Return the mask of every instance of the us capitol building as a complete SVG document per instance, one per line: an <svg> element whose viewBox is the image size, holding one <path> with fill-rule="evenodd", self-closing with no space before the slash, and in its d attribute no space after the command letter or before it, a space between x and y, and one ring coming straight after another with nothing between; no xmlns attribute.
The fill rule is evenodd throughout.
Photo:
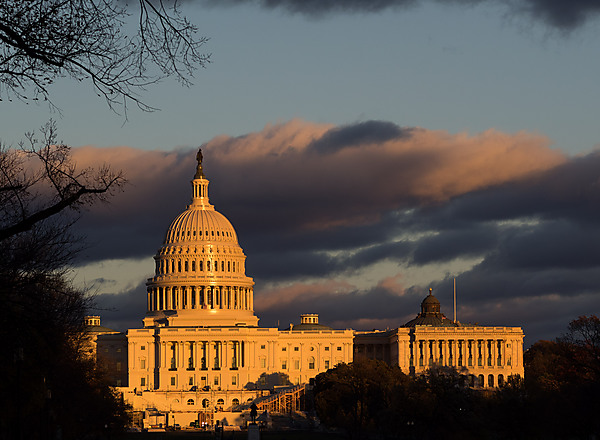
<svg viewBox="0 0 600 440"><path fill-rule="evenodd" d="M317 314L301 314L300 323L283 330L258 327L259 318L254 314L253 279L245 274L245 256L231 223L209 203L207 179L202 169L202 154L199 150L197 170L192 182L192 201L168 228L163 244L155 256L155 275L147 281L147 309L141 329L129 329L125 335L100 326L99 317L90 317L90 326L99 359L105 363L113 380L135 411L144 411L146 419L162 413L164 423L185 426L200 419L211 425L216 419L228 424L240 424L238 408L266 394L286 376L293 385L303 386L318 374L340 363L348 363L359 357L378 359L400 367L405 373L418 374L433 366L453 366L465 373L472 387L498 387L511 375L523 375L523 333L520 327L486 327L460 324L441 315L439 301L430 292L421 305L421 311L415 319L393 330L363 332L350 329L336 330L320 323Z"/></svg>

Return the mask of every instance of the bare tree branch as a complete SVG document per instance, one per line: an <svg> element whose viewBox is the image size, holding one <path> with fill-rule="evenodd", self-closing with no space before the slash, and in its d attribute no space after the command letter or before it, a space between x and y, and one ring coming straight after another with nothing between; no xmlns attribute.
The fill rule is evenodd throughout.
<svg viewBox="0 0 600 440"><path fill-rule="evenodd" d="M175 77L184 85L189 86L196 69L210 63L210 55L201 53L199 48L206 43L207 38L197 36L197 28L180 13L177 0L168 1L168 6L161 0L137 0L131 7L114 0L3 0L0 4L0 99L13 97L25 101L44 99L50 102L50 87L58 78L70 78L79 81L90 81L99 96L103 97L112 110L126 112L128 103L133 102L142 110L153 111L153 107L141 101L140 94L148 86L168 77ZM138 20L134 22L132 18L137 13Z"/></svg>
<svg viewBox="0 0 600 440"><path fill-rule="evenodd" d="M29 145L21 144L19 151L4 147L0 148L0 242L31 229L36 225L68 209L75 210L86 204L98 200L104 200L106 196L120 190L125 183L122 172L113 172L107 165L98 169L78 169L71 159L69 146L56 142L55 124L51 121L42 128L44 138L42 142L37 141L33 134L26 135Z"/></svg>

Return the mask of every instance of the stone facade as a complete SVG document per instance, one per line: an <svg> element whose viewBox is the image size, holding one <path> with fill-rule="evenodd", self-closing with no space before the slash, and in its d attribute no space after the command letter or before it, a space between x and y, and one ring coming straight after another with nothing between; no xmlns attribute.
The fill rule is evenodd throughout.
<svg viewBox="0 0 600 440"><path fill-rule="evenodd" d="M462 324L448 319L440 312L439 301L431 294L423 300L421 313L402 327L387 331L355 332L354 351L354 358L363 358L380 359L391 365L397 365L406 373L419 374L433 367L453 367L466 376L470 386L492 388L500 386L512 375L524 376L523 354L523 330L519 327L497 327Z"/></svg>
<svg viewBox="0 0 600 440"><path fill-rule="evenodd" d="M254 311L253 292L254 281L245 274L245 257L232 224L209 203L207 180L202 168L202 157L199 152L197 169L192 184L192 203L172 222L155 257L155 275L147 281L147 308L142 328L128 330L126 335L112 332L97 336L98 351L106 360L125 398L136 411L145 411L147 424L160 419L169 424L188 425L192 422L211 424L218 420L224 423L241 423L238 409L283 383L284 377L292 384L303 384L338 364L352 362L354 358L364 357L378 359L399 367L407 373L418 374L433 366L454 366L468 376L473 386L497 387L512 374L523 375L522 352L523 334L521 328L471 326L448 320L440 311L439 301L431 294L423 301L421 313L406 325L392 330L364 332L349 330L335 330L320 323L316 314L301 315L300 324L284 329L259 327Z"/></svg>

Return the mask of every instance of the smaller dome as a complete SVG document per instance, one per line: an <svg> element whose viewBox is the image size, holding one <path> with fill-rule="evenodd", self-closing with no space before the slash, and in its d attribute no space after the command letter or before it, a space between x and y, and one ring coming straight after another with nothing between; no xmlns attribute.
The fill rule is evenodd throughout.
<svg viewBox="0 0 600 440"><path fill-rule="evenodd" d="M436 327L453 327L459 325L444 316L441 312L441 306L440 302L432 293L431 287L429 290L429 295L425 297L421 304L421 313L418 314L416 318L406 323L403 327L414 327L418 325L422 325Z"/></svg>

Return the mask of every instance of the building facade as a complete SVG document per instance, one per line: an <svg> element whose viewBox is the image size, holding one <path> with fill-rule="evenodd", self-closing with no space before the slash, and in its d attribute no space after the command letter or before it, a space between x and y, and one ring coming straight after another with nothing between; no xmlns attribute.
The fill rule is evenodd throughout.
<svg viewBox="0 0 600 440"><path fill-rule="evenodd" d="M523 330L519 327L508 327L469 325L450 320L441 313L440 303L430 290L430 294L421 303L421 313L403 326L392 330L364 332L355 332L354 351L354 358L363 358L380 359L391 365L398 365L405 373L420 374L432 367L453 367L466 376L469 386L494 388L503 385L510 376L517 375L523 377L524 373L523 356Z"/></svg>
<svg viewBox="0 0 600 440"><path fill-rule="evenodd" d="M126 334L110 332L97 337L98 353L109 354L117 377L124 365L127 373L117 383L134 410L142 411L169 424L187 425L195 421L211 424L216 420L231 424L241 423L234 410L264 394L277 385L307 383L318 374L340 363L347 363L361 357L379 359L399 367L407 373L418 374L434 366L451 366L466 374L473 386L498 387L511 375L523 375L522 351L523 333L520 328L470 326L451 321L441 314L439 301L431 294L423 300L421 313L413 320L393 330L362 332L349 329L335 330L319 323L319 316L312 314L301 315L300 324L284 329L258 327L258 317L254 314L253 279L245 274L245 257L232 224L209 203L208 190L209 182L202 169L202 155L199 150L197 170L192 181L192 199L190 204L169 226L162 245L155 256L155 274L147 282L147 308L142 328L130 329Z"/></svg>
<svg viewBox="0 0 600 440"><path fill-rule="evenodd" d="M261 395L266 388L281 384L284 377L294 384L306 383L312 378L339 363L353 361L353 330L336 330L318 323L318 315L302 315L300 323L285 330L258 327L258 318L254 313L253 280L245 274L245 255L238 242L237 235L231 223L209 203L208 190L209 181L203 173L201 152L199 152L197 170L192 182L192 201L168 228L163 244L155 256L155 275L147 281L147 308L142 328L128 330L126 335L128 347L128 388L124 390L124 396L138 411L149 408L169 412L177 423L186 425L197 418L199 413L227 412Z"/></svg>

